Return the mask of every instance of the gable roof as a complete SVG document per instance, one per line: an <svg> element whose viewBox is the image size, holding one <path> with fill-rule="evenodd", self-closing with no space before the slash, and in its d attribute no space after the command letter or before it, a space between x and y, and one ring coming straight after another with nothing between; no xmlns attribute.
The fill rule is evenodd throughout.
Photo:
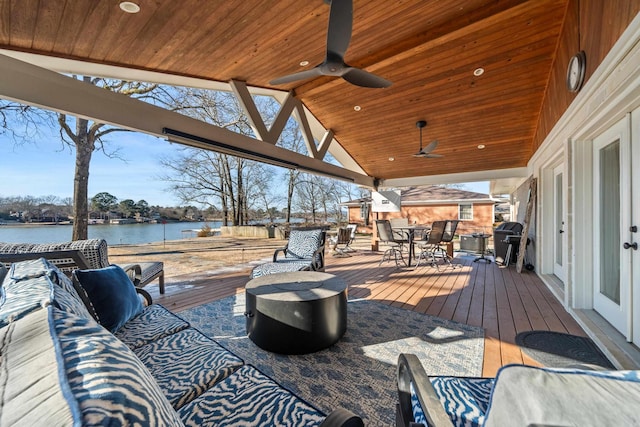
<svg viewBox="0 0 640 427"><path fill-rule="evenodd" d="M412 205L438 204L467 202L478 203L496 203L499 201L492 198L487 194L469 191L451 187L435 185L430 185L426 186L401 188L401 204L405 206ZM363 203L371 203L371 198L367 197L348 201L340 204L344 206L352 207L359 206Z"/></svg>

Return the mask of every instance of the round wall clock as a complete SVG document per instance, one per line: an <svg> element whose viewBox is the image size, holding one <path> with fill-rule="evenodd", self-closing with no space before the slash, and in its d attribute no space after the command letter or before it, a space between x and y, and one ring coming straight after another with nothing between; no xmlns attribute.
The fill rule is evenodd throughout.
<svg viewBox="0 0 640 427"><path fill-rule="evenodd" d="M570 59L568 67L567 72L566 82L568 90L572 92L578 92L582 86L585 78L586 68L586 56L584 51L580 51Z"/></svg>

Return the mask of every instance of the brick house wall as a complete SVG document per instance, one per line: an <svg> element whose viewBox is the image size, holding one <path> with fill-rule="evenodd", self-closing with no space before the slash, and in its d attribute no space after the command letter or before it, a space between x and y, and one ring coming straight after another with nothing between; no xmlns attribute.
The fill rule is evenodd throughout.
<svg viewBox="0 0 640 427"><path fill-rule="evenodd" d="M402 206L400 212L388 213L382 212L377 214L377 219L407 218L410 224L430 225L433 221L449 219L459 219L458 204L437 204ZM493 229L494 217L494 203L471 203L473 207L473 220L463 220L458 224L458 228L455 234L471 234L477 232L485 232L491 234ZM348 209L349 222L359 224L359 230L363 231L367 229L371 232L376 217L376 213L369 212L369 226L365 228L365 221L361 217L361 208L349 206Z"/></svg>

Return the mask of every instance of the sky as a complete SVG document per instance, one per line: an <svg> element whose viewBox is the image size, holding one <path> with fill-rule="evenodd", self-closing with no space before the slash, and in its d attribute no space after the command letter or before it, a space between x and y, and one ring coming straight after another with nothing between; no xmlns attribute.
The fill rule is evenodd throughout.
<svg viewBox="0 0 640 427"><path fill-rule="evenodd" d="M180 146L170 143L165 140L139 133L127 132L116 132L109 135L106 146L112 150L119 147L119 155L122 159L108 157L100 151L94 152L91 160L88 192L90 197L100 192L108 192L119 199L146 200L150 205L169 206L181 206L178 198L168 191L168 184L158 178L163 173L159 158L177 153ZM13 140L5 135L0 135L1 156L0 161L0 196L32 196L36 197L52 195L64 198L73 197L73 180L75 164L75 151L62 146L58 134L40 136L36 142L16 145Z"/></svg>
<svg viewBox="0 0 640 427"><path fill-rule="evenodd" d="M116 132L109 135L106 146L112 150L118 148L121 159L107 157L101 151L94 152L90 166L89 187L89 198L100 192L108 192L120 200L131 199L135 201L144 200L152 206L156 205L166 207L183 205L168 189L168 183L158 178L163 173L160 161L161 157L170 157L178 153L181 146L146 134L130 132ZM73 183L75 152L63 146L56 131L36 137L33 142L17 145L6 135L0 135L0 197L21 196L31 196L36 197L53 195L62 198L69 198L73 196ZM464 189L488 194L489 188L488 183L475 183L465 185Z"/></svg>

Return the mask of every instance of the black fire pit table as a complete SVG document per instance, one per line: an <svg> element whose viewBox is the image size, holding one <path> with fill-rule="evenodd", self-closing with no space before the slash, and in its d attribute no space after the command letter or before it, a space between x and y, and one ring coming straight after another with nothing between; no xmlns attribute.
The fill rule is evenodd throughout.
<svg viewBox="0 0 640 427"><path fill-rule="evenodd" d="M339 340L346 331L347 321L347 286L343 280L333 275L321 272L300 271L280 273L262 276L251 280L246 284L246 328L249 338L260 347L268 351L284 354L304 354L318 351L330 346Z"/></svg>

